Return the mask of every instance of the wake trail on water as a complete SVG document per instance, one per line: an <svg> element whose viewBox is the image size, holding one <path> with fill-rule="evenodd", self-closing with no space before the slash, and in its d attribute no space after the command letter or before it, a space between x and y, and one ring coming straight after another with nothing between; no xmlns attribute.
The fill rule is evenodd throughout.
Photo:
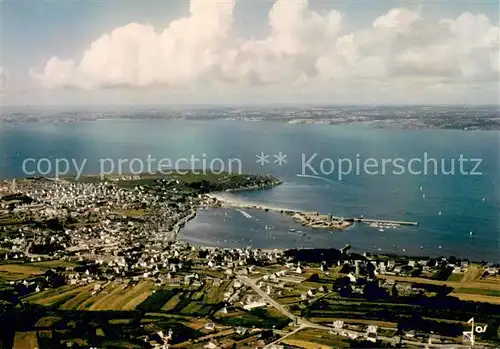
<svg viewBox="0 0 500 349"><path fill-rule="evenodd" d="M245 217L249 219L253 218L252 217L250 214L245 211L238 209L236 210L239 212Z"/></svg>
<svg viewBox="0 0 500 349"><path fill-rule="evenodd" d="M321 180L330 184L335 185L350 186L354 186L354 184L350 182L343 180L335 181L324 177L313 175L309 175L297 174L297 177L306 178L316 179Z"/></svg>

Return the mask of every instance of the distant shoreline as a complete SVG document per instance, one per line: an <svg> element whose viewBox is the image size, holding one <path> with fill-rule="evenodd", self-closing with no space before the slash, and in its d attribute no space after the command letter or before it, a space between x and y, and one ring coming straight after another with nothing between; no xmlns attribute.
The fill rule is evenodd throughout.
<svg viewBox="0 0 500 349"><path fill-rule="evenodd" d="M341 104L337 105L319 104L279 104L277 105L208 105L194 106L188 105L175 107L161 106L143 106L130 108L126 106L97 106L93 107L75 106L50 107L36 106L28 108L20 106L6 106L0 118L4 124L13 124L32 123L36 124L55 123L69 123L86 121L145 120L204 121L217 120L259 122L263 121L290 124L349 125L366 125L375 129L418 130L433 129L437 130L482 131L500 131L499 106L494 104L476 105L355 105Z"/></svg>

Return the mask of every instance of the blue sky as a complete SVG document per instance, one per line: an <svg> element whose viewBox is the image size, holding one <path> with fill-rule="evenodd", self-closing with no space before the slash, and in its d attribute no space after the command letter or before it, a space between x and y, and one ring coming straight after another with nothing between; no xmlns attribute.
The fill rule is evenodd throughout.
<svg viewBox="0 0 500 349"><path fill-rule="evenodd" d="M98 1L55 0L4 0L2 4L1 47L1 61L0 65L5 73L10 91L5 92L3 97L5 104L16 103L21 100L19 96L24 84L32 86L32 79L29 72L32 67L42 69L52 57L56 56L62 60L73 60L78 63L93 41L116 28L122 27L132 22L143 24L151 24L158 33L172 21L189 15L189 3L185 1L122 0ZM437 22L444 18L456 19L461 13L485 14L491 22L492 26L498 26L499 6L497 1L429 1L425 2L407 1L343 1L309 0L308 11L315 11L323 15L334 9L344 14L344 19L341 32L338 36L371 27L374 20L387 13L390 9L402 7L421 14L426 20ZM269 13L275 2L271 1L241 0L236 2L233 11L232 35L237 38L248 40L265 40L273 31L269 24ZM69 91L57 91L53 90L48 94L43 92L42 100L34 98L34 103L61 103ZM95 91L72 91L71 96L90 94L95 95ZM30 91L39 89L34 83Z"/></svg>

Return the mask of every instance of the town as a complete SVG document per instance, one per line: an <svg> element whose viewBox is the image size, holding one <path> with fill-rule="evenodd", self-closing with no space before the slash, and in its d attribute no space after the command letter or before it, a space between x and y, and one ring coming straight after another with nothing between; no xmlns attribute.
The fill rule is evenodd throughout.
<svg viewBox="0 0 500 349"><path fill-rule="evenodd" d="M101 181L96 176L86 176L77 181L70 179L31 178L5 181L0 186L0 298L1 347L26 348L70 347L75 348L309 348L378 347L441 348L498 347L500 343L500 280L498 265L449 257L440 258L361 254L352 251L349 245L336 249L269 250L245 248L226 249L193 245L178 239L179 230L201 210L220 204L208 194L212 192L267 189L280 184L279 180L269 175L195 174L110 176ZM471 317L482 331L465 336Z"/></svg>

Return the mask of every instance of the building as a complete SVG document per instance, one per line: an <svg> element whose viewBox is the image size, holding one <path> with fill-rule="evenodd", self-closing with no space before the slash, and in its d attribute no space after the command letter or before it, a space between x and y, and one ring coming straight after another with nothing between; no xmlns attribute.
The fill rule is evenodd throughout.
<svg viewBox="0 0 500 349"><path fill-rule="evenodd" d="M244 309L248 311L254 309L265 307L268 305L264 302L252 302L243 306Z"/></svg>

